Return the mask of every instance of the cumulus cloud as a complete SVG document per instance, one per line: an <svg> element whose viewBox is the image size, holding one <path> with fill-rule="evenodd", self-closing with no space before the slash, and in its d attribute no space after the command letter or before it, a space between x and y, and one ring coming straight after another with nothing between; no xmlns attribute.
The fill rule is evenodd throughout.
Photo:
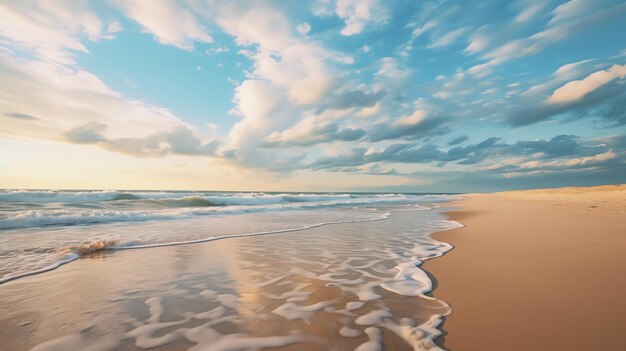
<svg viewBox="0 0 626 351"><path fill-rule="evenodd" d="M345 36L349 36L362 33L368 25L380 25L386 23L389 19L388 11L380 4L378 0L338 0L336 4L335 12L345 23L345 27L339 32Z"/></svg>
<svg viewBox="0 0 626 351"><path fill-rule="evenodd" d="M301 106L318 102L327 94L334 84L334 78L326 64L324 56L320 48L309 44L293 44L284 48L279 52L259 52L256 57L256 68L254 74L279 86L286 88L290 99Z"/></svg>
<svg viewBox="0 0 626 351"><path fill-rule="evenodd" d="M236 90L235 101L238 108L238 112L245 118L234 125L230 132L230 138L235 146L245 148L253 145L264 137L290 120L289 114L283 112L284 108L283 92L278 88L268 82L259 80L245 80Z"/></svg>
<svg viewBox="0 0 626 351"><path fill-rule="evenodd" d="M194 41L207 43L211 43L213 40L205 27L196 16L191 8L187 8L184 3L170 0L166 0L157 2L150 2L139 0L124 0L115 2L124 12L129 18L141 25L144 31L153 35L157 41L163 44L172 45L185 50L192 50Z"/></svg>
<svg viewBox="0 0 626 351"><path fill-rule="evenodd" d="M228 2L218 4L216 8L206 8L205 16L213 16L217 24L227 33L233 36L236 44L245 47L248 58L252 60L252 68L247 74L246 79L236 88L233 112L243 118L234 125L229 133L230 141L227 148L237 150L231 154L239 162L248 166L277 170L283 168L284 153L277 157L279 150L271 145L294 145L289 136L296 131L287 132L309 111L327 109L319 106L330 105L336 107L342 104L349 104L348 99L333 98L331 94L335 89L341 89L342 82L336 66L353 63L353 59L347 55L326 49L319 43L305 36L295 34L299 28L279 8L273 7L271 3L254 2L246 3L236 3ZM332 131L333 124L324 126L316 138L328 138L328 140L339 138L355 138L359 131L342 130ZM264 152L257 152L260 146L266 147ZM352 103L364 103L357 100ZM306 144L312 141L301 142Z"/></svg>
<svg viewBox="0 0 626 351"><path fill-rule="evenodd" d="M299 105L304 105L316 103L326 96L335 84L334 73L329 63L351 63L352 59L344 55L330 51L311 41L293 35L292 30L293 26L285 15L277 9L262 3L252 3L247 7L239 4L227 3L217 9L216 22L228 33L234 36L237 44L243 46L259 46L249 54L254 61L254 69L251 73L252 78L263 79L287 90L289 99Z"/></svg>

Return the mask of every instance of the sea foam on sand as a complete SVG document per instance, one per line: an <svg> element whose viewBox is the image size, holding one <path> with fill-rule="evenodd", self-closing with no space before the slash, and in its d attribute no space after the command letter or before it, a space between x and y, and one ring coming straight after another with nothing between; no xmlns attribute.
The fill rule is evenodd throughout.
<svg viewBox="0 0 626 351"><path fill-rule="evenodd" d="M30 319L28 337L15 332L7 342L16 349L53 350L112 350L116 348L212 350L242 350L262 348L356 350L379 350L386 348L424 350L440 350L434 341L440 333L438 326L451 309L445 302L427 295L433 287L429 277L420 267L422 261L444 254L452 246L431 239L428 234L459 226L436 211L394 211L388 220L327 225L297 232L240 238L194 245L163 247L141 250L141 254L127 250L96 253L94 257L105 258L87 262L90 256L60 270L3 285L0 300L0 326L9 324L18 325L26 319ZM48 305L37 305L39 318L26 314L37 301L50 301ZM51 331L55 321L64 325L63 331ZM66 290L77 281L83 282L75 289ZM46 298L63 294L63 301ZM86 312L91 318L83 318Z"/></svg>

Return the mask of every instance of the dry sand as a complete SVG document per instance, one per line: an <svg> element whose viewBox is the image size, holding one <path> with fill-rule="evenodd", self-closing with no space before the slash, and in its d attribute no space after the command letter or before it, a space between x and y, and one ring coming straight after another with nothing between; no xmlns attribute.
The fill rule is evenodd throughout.
<svg viewBox="0 0 626 351"><path fill-rule="evenodd" d="M443 257L426 263L425 268L437 278L438 286L433 294L451 304L454 311L446 320L444 327L448 334L442 342L451 350L534 350L626 350L626 216L626 185L585 188L569 188L469 195L457 204L462 209L450 213L452 219L462 222L466 227L435 234L434 239L451 243L455 248Z"/></svg>

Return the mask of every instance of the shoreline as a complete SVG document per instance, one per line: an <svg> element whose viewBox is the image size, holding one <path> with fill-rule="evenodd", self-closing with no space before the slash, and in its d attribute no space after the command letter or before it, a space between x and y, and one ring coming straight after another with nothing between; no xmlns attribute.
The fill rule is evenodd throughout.
<svg viewBox="0 0 626 351"><path fill-rule="evenodd" d="M622 278L626 264L626 186L602 186L587 188L568 188L465 195L461 201L448 204L460 208L446 213L450 220L462 223L464 227L431 234L432 239L452 244L454 248L438 259L425 262L423 268L436 279L433 295L451 305L452 312L443 323L443 334L437 342L450 350L583 350L596 349L617 350L626 345L626 337L621 329L623 316L626 312L626 284Z"/></svg>

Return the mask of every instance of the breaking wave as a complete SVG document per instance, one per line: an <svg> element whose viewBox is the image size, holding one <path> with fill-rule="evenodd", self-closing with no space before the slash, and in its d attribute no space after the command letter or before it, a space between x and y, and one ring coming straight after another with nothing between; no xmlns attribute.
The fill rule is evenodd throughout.
<svg viewBox="0 0 626 351"><path fill-rule="evenodd" d="M192 217L221 214L235 214L256 212L310 209L341 206L346 207L388 204L411 204L443 201L443 196L429 196L394 194L278 194L252 193L200 193L158 192L138 192L130 193L114 191L70 192L44 191L0 191L0 202L5 202L8 209L0 217L0 230L53 226L81 225L105 223L181 219ZM38 206L35 210L23 204L37 202Z"/></svg>

